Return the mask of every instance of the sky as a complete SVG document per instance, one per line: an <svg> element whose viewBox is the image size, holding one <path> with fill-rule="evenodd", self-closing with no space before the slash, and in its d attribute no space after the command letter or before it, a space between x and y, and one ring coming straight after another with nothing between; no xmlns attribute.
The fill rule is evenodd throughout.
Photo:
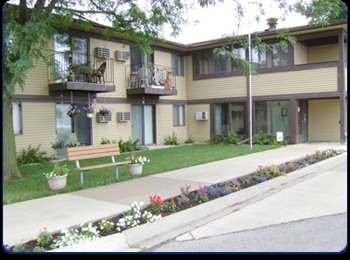
<svg viewBox="0 0 350 260"><path fill-rule="evenodd" d="M225 34L232 35L233 31L237 35L246 34L250 32L263 31L268 28L266 19L270 17L280 17L281 12L278 8L274 8L269 5L270 1L268 0L263 0L261 1L267 3L269 9L264 17L261 17L261 23L252 22L249 26L248 22L239 29L238 34L235 19L233 0L225 0L225 3L218 3L215 7L203 8L199 8L189 11L187 19L192 20L197 20L200 22L194 26L182 27L183 32L178 36L175 39L165 32L165 38L168 40L185 44L221 38ZM286 21L279 20L276 28L288 28L306 25L309 23L304 17L294 14L287 17Z"/></svg>
<svg viewBox="0 0 350 260"><path fill-rule="evenodd" d="M260 23L253 22L249 25L247 21L246 24L242 24L238 32L237 31L234 9L234 0L224 0L225 3L218 3L214 6L211 6L207 8L203 8L199 7L196 9L188 11L186 18L190 21L198 20L199 23L195 25L182 26L182 32L175 38L171 36L169 30L164 30L164 36L166 40L172 41L185 44L192 43L221 38L226 34L232 35L233 31L237 35L246 34L250 32L263 31L268 28L265 20L270 17L280 17L281 12L278 8L271 4L272 0L260 0L266 7L266 15L262 17ZM307 20L299 15L295 14L287 17L286 21L279 20L276 28L288 28L307 25ZM247 17L254 16L255 11L250 8L251 12L245 14ZM10 0L9 3L19 3L19 0ZM297 0L287 0L289 4L295 3ZM136 1L141 5L145 4L143 0ZM190 3L198 0L184 0ZM97 22L104 24L101 20Z"/></svg>

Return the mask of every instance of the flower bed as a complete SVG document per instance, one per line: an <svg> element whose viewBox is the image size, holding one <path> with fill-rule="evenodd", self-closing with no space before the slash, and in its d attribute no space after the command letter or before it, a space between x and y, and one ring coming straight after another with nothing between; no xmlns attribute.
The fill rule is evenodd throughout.
<svg viewBox="0 0 350 260"><path fill-rule="evenodd" d="M200 187L197 190L189 192L191 187L187 185L179 187L179 195L165 200L156 194L150 196L150 203L144 206L142 202L135 202L131 204L131 209L124 214L108 219L86 225L84 223L79 229L62 229L60 233L52 234L52 237L44 243L42 239L30 241L24 244L20 244L8 249L11 251L33 252L46 251L59 247L63 247L76 244L82 241L90 241L105 236L111 235L136 226L149 222L153 223L161 220L161 218L204 203L244 189L260 183L289 173L334 156L341 154L346 151L329 149L322 152L318 150L313 154L292 162L286 162L280 165L274 165L266 166L258 165L255 172L230 180L212 185Z"/></svg>

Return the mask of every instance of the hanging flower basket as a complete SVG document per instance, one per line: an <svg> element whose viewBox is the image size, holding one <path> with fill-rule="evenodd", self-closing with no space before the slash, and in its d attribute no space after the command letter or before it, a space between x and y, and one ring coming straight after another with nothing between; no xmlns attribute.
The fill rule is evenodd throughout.
<svg viewBox="0 0 350 260"><path fill-rule="evenodd" d="M84 109L88 118L92 118L93 112L94 114L94 109L96 109L92 106L88 105L87 107L84 107Z"/></svg>
<svg viewBox="0 0 350 260"><path fill-rule="evenodd" d="M67 115L72 118L73 117L77 115L79 112L80 114L80 110L75 106L73 107L71 107L70 110L67 111Z"/></svg>

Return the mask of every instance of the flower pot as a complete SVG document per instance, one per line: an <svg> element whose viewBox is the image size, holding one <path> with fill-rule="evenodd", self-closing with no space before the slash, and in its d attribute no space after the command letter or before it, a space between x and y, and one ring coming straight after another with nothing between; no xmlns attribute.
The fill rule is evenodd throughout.
<svg viewBox="0 0 350 260"><path fill-rule="evenodd" d="M128 169L129 173L133 176L141 175L142 174L143 166L142 164L127 164Z"/></svg>
<svg viewBox="0 0 350 260"><path fill-rule="evenodd" d="M92 115L94 114L90 113L86 113L86 115L88 118L92 118Z"/></svg>
<svg viewBox="0 0 350 260"><path fill-rule="evenodd" d="M57 190L61 189L65 187L67 183L67 178L68 174L66 174L66 175L54 177L49 178L47 177L49 188L54 191Z"/></svg>

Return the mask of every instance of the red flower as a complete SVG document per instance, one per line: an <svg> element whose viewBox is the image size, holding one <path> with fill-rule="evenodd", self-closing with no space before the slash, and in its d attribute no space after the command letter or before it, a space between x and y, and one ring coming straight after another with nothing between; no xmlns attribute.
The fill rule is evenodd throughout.
<svg viewBox="0 0 350 260"><path fill-rule="evenodd" d="M174 205L174 200L175 199L171 198L170 203L172 205Z"/></svg>

